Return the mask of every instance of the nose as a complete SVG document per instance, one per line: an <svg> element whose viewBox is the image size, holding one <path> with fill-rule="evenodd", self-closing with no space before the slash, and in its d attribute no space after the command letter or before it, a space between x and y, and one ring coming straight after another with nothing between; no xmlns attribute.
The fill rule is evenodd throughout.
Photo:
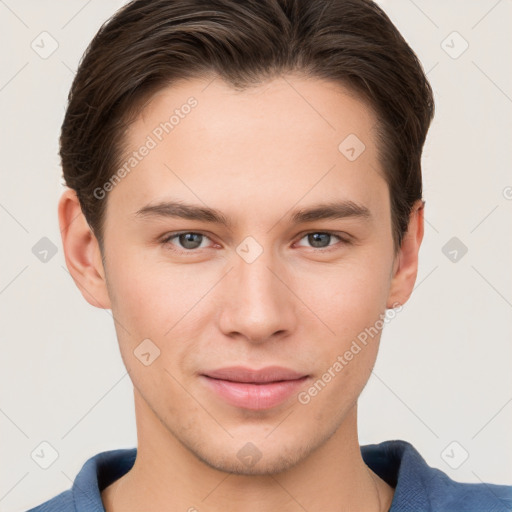
<svg viewBox="0 0 512 512"><path fill-rule="evenodd" d="M294 295L289 283L292 278L283 262L278 262L276 258L272 257L270 250L264 251L255 261L249 262L238 256L234 259L234 266L223 280L220 292L225 299L221 301L220 328L226 336L244 338L252 343L261 343L289 335L297 324L297 308L300 303Z"/></svg>

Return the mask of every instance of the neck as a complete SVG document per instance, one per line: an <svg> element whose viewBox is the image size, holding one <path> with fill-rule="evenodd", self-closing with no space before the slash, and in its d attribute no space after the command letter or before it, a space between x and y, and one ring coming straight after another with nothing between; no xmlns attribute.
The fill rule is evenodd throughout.
<svg viewBox="0 0 512 512"><path fill-rule="evenodd" d="M181 510L189 512L201 512L205 510L216 512L240 512L271 511L288 512L343 511L364 510L370 512L385 512L389 510L394 490L368 468L362 459L357 434L357 404L349 411L340 427L316 450L290 469L278 473L261 475L247 475L228 473L215 469L190 452L154 415L140 395L135 392L138 441L137 457L133 467L130 471L103 491L102 496L106 512L124 512L139 510Z"/></svg>

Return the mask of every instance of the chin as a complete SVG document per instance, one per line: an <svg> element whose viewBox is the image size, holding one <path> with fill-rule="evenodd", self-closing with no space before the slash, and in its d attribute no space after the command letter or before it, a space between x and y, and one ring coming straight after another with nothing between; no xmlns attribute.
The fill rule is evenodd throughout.
<svg viewBox="0 0 512 512"><path fill-rule="evenodd" d="M261 454L261 458L256 463L247 463L239 459L236 455L230 458L225 456L221 458L204 454L195 454L199 459L211 468L227 473L231 473L235 475L256 476L275 475L291 469L303 458L302 454L295 451L291 457L283 453Z"/></svg>
<svg viewBox="0 0 512 512"><path fill-rule="evenodd" d="M259 476L279 474L292 468L303 460L314 450L315 446L308 443L302 443L295 437L290 444L286 445L282 441L275 443L270 443L263 438L259 441L232 442L226 445L212 447L203 445L189 448L198 459L208 466L216 470L237 475Z"/></svg>

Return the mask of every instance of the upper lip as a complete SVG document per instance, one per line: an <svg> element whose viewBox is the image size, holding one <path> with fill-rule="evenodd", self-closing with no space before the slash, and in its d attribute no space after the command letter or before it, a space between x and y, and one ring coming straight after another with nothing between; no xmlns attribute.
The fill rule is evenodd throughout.
<svg viewBox="0 0 512 512"><path fill-rule="evenodd" d="M307 375L288 368L276 366L270 366L259 369L254 369L238 366L232 366L209 371L204 373L207 377L235 382L254 383L265 383L288 380L294 380L302 378Z"/></svg>

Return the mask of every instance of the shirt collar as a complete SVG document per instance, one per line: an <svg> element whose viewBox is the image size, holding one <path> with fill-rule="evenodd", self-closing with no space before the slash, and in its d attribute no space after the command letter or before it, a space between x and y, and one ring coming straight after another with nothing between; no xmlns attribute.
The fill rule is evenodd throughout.
<svg viewBox="0 0 512 512"><path fill-rule="evenodd" d="M416 449L408 442L401 440L393 440L374 444L364 445L360 447L363 460L368 467L395 489L394 495L391 507L392 512L406 512L403 504L417 503L417 510L428 510L429 502L426 490L431 479L442 473L438 470L429 467ZM134 464L137 452L137 448L104 451L94 456L86 462L76 477L72 487L72 494L75 507L77 512L105 512L101 499L101 491L128 472Z"/></svg>

